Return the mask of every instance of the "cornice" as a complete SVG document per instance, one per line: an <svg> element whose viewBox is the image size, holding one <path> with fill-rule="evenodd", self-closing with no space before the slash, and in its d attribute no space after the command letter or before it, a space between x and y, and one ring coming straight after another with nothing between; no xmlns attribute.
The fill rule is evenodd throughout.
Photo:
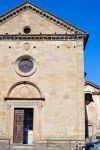
<svg viewBox="0 0 100 150"><path fill-rule="evenodd" d="M37 41L41 41L45 40L52 41L60 41L75 40L81 40L82 39L83 41L85 37L86 39L86 35L84 38L83 34L78 34L80 35L76 34L39 34L35 35L35 34L28 35L22 34L24 35L20 34L22 35L9 35L5 34L7 35L0 35L0 41L5 40L5 41L10 40L16 41L17 40L22 40L26 41L24 40L35 41L33 40Z"/></svg>
<svg viewBox="0 0 100 150"><path fill-rule="evenodd" d="M0 24L2 24L8 21L14 17L27 10L30 10L44 18L51 22L52 22L57 25L74 34L80 34L87 35L87 33L67 22L48 12L42 9L35 5L34 5L31 3L27 1L26 2L19 6L13 9L0 17Z"/></svg>
<svg viewBox="0 0 100 150"><path fill-rule="evenodd" d="M25 101L26 100L30 100L41 101L45 101L45 98L26 98L18 97L20 98L12 97L5 97L4 99L5 101L10 100L21 100Z"/></svg>

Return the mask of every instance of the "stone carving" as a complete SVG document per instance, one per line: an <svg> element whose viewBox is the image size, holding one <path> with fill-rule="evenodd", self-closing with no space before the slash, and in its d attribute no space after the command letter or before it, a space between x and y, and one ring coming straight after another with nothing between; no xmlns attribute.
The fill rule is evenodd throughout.
<svg viewBox="0 0 100 150"><path fill-rule="evenodd" d="M42 98L41 92L39 88L34 84L28 81L22 81L20 82L19 82L13 85L9 90L7 96L7 98Z"/></svg>
<svg viewBox="0 0 100 150"><path fill-rule="evenodd" d="M39 98L39 93L36 88L30 85L26 85L22 84L18 86L11 91L10 96L11 97L16 97L29 98Z"/></svg>
<svg viewBox="0 0 100 150"><path fill-rule="evenodd" d="M28 86L22 86L19 91L20 98L21 97L30 97L28 96L32 93L31 92Z"/></svg>
<svg viewBox="0 0 100 150"><path fill-rule="evenodd" d="M67 48L70 49L72 44L70 43L68 43Z"/></svg>
<svg viewBox="0 0 100 150"><path fill-rule="evenodd" d="M28 43L24 43L24 45L23 46L26 51L29 50L30 46L30 44Z"/></svg>
<svg viewBox="0 0 100 150"><path fill-rule="evenodd" d="M6 138L6 136L4 135L6 135L4 131L0 130L0 138Z"/></svg>

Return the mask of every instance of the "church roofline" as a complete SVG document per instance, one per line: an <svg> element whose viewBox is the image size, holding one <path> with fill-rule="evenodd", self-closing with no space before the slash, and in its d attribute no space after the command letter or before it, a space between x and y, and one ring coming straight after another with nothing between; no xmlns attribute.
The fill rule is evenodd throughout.
<svg viewBox="0 0 100 150"><path fill-rule="evenodd" d="M95 84L90 81L85 81L85 86L88 85L89 85L99 90L100 90L100 86L99 86Z"/></svg>
<svg viewBox="0 0 100 150"><path fill-rule="evenodd" d="M63 27L68 30L68 29L71 30L76 30L74 29L78 30L74 32L77 34L89 34L85 32L84 31L77 27L62 19L57 16L56 16L53 14L47 11L46 11L43 9L28 1L25 2L18 6L12 9L4 14L0 16L0 23L3 23L7 21L14 16L15 16L21 12L24 12L22 11L29 9L33 9L29 6L33 6L35 8L39 9L36 13L38 14L40 9L41 13L43 13L41 12L45 13L40 15L45 17L44 18L48 17L46 18L51 19L52 21L53 18L47 18L49 17L54 17L55 19L59 19L58 20L54 20L56 24L63 26L65 24L59 24L61 23L57 21L60 20L58 21L63 21L61 22L66 24L67 25ZM15 15L15 12L14 14L12 13L16 10L17 11ZM9 14L13 14L9 16L9 17L6 16ZM8 17L7 18L4 19L4 17ZM68 24L70 27L67 27ZM35 11L35 10L36 9L32 10ZM48 15L49 15L51 16L47 16ZM27 7L24 7L25 6ZM24 9L21 9L22 8ZM71 28L72 27L74 28Z"/></svg>
<svg viewBox="0 0 100 150"><path fill-rule="evenodd" d="M11 10L7 12L1 16L0 17L0 24L2 24L6 22L14 17L27 10L30 10L38 14L42 17L59 26L64 29L68 31L68 30L72 32L72 34L77 35L82 35L84 39L84 48L86 44L89 36L90 35L77 27L63 20L49 12L44 10L41 8L28 1L27 1L25 2Z"/></svg>

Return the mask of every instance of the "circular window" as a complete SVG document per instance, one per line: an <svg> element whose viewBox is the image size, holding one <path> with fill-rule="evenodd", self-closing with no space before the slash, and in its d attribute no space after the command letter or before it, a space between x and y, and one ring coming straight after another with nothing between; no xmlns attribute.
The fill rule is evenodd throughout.
<svg viewBox="0 0 100 150"><path fill-rule="evenodd" d="M19 61L18 66L20 71L24 72L25 73L30 72L33 68L34 64L32 63L34 62L28 59L21 59L23 60Z"/></svg>
<svg viewBox="0 0 100 150"><path fill-rule="evenodd" d="M24 26L24 32L25 34L29 34L31 31L30 27L26 26L25 28Z"/></svg>
<svg viewBox="0 0 100 150"><path fill-rule="evenodd" d="M28 76L33 74L36 70L36 66L35 59L32 57L28 55L25 55L20 57L16 60L15 65L15 69L18 74L22 76Z"/></svg>

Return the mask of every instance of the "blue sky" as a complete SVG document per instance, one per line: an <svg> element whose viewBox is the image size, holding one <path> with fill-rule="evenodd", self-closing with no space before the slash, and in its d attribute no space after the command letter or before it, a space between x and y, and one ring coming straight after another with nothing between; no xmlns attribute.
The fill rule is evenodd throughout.
<svg viewBox="0 0 100 150"><path fill-rule="evenodd" d="M100 35L99 37L100 31L100 0L30 0L30 2L32 2L37 5L52 13L76 26L89 33L90 36L85 49L85 72L87 72L87 75L86 80L89 80L96 84L100 86ZM1 15L15 7L24 2L26 0L0 0L0 13Z"/></svg>

